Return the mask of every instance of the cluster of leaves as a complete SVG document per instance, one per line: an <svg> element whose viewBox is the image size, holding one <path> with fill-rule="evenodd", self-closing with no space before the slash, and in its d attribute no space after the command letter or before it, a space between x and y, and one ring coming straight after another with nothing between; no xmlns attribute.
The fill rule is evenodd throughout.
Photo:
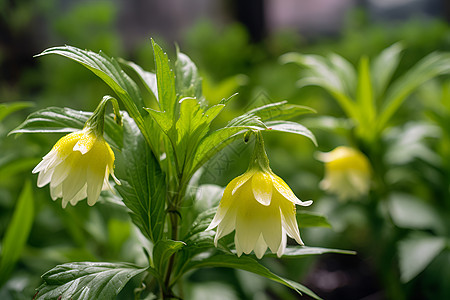
<svg viewBox="0 0 450 300"><path fill-rule="evenodd" d="M448 223L449 175L448 154L448 120L449 114L448 85L438 83L436 77L450 74L450 52L432 52L399 75L398 68L404 48L397 42L383 51L370 62L366 55L361 58L357 69L347 60L336 54L331 54L327 57L290 53L282 57L283 62L294 62L303 68L302 78L298 82L299 86L314 85L321 87L330 94L342 109L350 125L343 130L349 139L349 143L365 152L373 165L374 178L373 191L362 207L370 222L370 230L380 237L376 242L380 252L379 263L383 267L389 264L385 255L394 249L399 258L398 265L388 271L382 269L384 280L393 282L392 277L398 267L401 275L397 286L409 282L415 278L436 260L447 266L446 258L449 252ZM424 100L422 108L419 103L411 103L416 110L425 110L430 118L421 121L405 120L401 117L394 118L403 104L417 91L421 91L420 97ZM443 282L438 279L440 287L439 292L443 298L448 297L449 293ZM390 238L383 237L383 228L390 228ZM391 290L389 294L400 296L399 292ZM332 128L337 129L339 121L336 119ZM340 214L344 209L348 206L340 206ZM440 143L430 142L438 138Z"/></svg>
<svg viewBox="0 0 450 300"><path fill-rule="evenodd" d="M232 241L222 242L219 248L214 251L213 233L204 231L214 215L219 198L208 199L208 205L201 207L198 195L187 191L197 184L195 174L212 157L233 141L244 137L246 133L254 131L285 132L306 136L315 143L314 135L305 127L295 122L287 121L303 114L313 112L310 108L281 102L271 104L256 108L230 121L225 127L210 132L210 125L214 119L225 107L231 98L225 99L210 107L202 95L200 78L195 64L184 54L177 51L176 63L172 65L163 50L152 40L153 52L155 60L155 73L146 71L134 63L108 57L103 53L99 54L69 46L50 48L39 55L57 54L80 63L100 78L113 90L124 106L123 119L123 129L108 117L105 123L105 134L107 141L123 155L126 172L121 185L116 187L130 213L131 220L152 244L145 250L150 264L144 267L120 263L81 263L60 265L43 275L44 282L37 295L37 299L58 295L75 299L94 299L100 295L116 295L132 277L145 272L159 283L162 295L171 296L172 288L183 274L191 270L206 267L227 267L241 269L258 274L285 285L300 293L304 292L315 298L320 298L305 287L274 274L252 257L237 257L230 249ZM50 132L69 132L80 129L91 113L52 107L31 114L13 133ZM298 247L287 249L286 255L293 257L331 252L351 253L334 249ZM149 105L145 103L138 86L123 68L132 71L156 101ZM330 226L322 216L309 213L300 213L308 217L306 226ZM188 200L193 202L191 209L182 209ZM182 227L178 223L178 215L182 216Z"/></svg>

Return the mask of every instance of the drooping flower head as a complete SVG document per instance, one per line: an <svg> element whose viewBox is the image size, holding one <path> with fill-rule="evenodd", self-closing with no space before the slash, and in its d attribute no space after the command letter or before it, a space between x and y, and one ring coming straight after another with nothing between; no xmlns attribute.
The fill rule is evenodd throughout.
<svg viewBox="0 0 450 300"><path fill-rule="evenodd" d="M367 194L370 188L371 176L371 169L369 161L365 155L356 149L344 146L340 146L329 152L325 153L319 153L318 159L325 163L325 176L320 184L323 189L333 194L335 194L341 199L350 199L359 197Z"/></svg>
<svg viewBox="0 0 450 300"><path fill-rule="evenodd" d="M117 184L121 184L114 175L114 154L110 147L103 137L103 126L105 107L108 100L115 99L105 97L91 117L86 123L83 129L69 134L59 139L48 154L44 156L41 162L33 169L32 173L39 173L37 184L40 188L50 183L50 191L53 201L62 197L62 205L64 209L69 201L73 206L79 201L86 198L89 205L93 206L99 197L101 190L112 189L109 183L109 174Z"/></svg>
<svg viewBox="0 0 450 300"><path fill-rule="evenodd" d="M258 258L262 257L268 248L279 257L284 253L286 245L286 234L295 240L298 244L303 245L296 220L296 205L309 206L313 201L303 202L297 198L287 184L270 170L268 159L265 152L261 134L257 132L257 139L254 152L249 168L244 174L232 180L225 189L216 214L207 230L217 227L215 238L216 247L219 239L235 230L235 244L238 257L244 253L248 254L253 250Z"/></svg>

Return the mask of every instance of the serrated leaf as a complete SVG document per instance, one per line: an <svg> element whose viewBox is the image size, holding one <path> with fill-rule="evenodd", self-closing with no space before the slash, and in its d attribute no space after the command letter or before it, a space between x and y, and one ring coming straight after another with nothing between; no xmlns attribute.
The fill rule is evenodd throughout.
<svg viewBox="0 0 450 300"><path fill-rule="evenodd" d="M151 41L152 43L154 55L156 70L156 75L158 94L158 98L161 110L162 111L166 112L171 119L174 119L176 110L176 103L177 99L175 87L175 76L170 66L170 63L166 53L164 53L161 47L152 39Z"/></svg>
<svg viewBox="0 0 450 300"><path fill-rule="evenodd" d="M181 241L165 240L159 240L155 245L153 252L153 260L155 269L162 275L165 270L166 264L172 255L178 251L187 244Z"/></svg>
<svg viewBox="0 0 450 300"><path fill-rule="evenodd" d="M260 264L253 258L246 256L238 257L234 255L218 254L203 259L193 260L186 266L184 270L185 272L192 269L208 267L225 267L239 269L254 273L284 285L294 290L300 294L304 293L315 299L322 299L305 286L277 275L273 273L268 269Z"/></svg>
<svg viewBox="0 0 450 300"><path fill-rule="evenodd" d="M126 206L130 209L133 222L141 229L142 233L152 241L155 242L161 239L163 234L165 214L165 178L155 157L133 120L124 116L124 145L123 152L127 176L122 185L115 187L121 195Z"/></svg>
<svg viewBox="0 0 450 300"><path fill-rule="evenodd" d="M247 112L248 115L253 115L257 116L264 122L275 120L287 120L292 119L301 115L309 113L315 113L316 111L310 107L292 104L288 104L287 101L280 101L282 102L273 103L258 107Z"/></svg>
<svg viewBox="0 0 450 300"><path fill-rule="evenodd" d="M33 133L68 133L83 129L85 123L92 114L91 112L86 112L74 110L69 108L51 107L34 112L29 115L27 119L20 125L8 134ZM110 145L117 149L121 149L123 144L123 128L117 124L111 116L105 116L105 138Z"/></svg>
<svg viewBox="0 0 450 300"><path fill-rule="evenodd" d="M14 102L10 103L0 104L0 122L6 117L11 114L19 110L33 106L33 103L29 102Z"/></svg>
<svg viewBox="0 0 450 300"><path fill-rule="evenodd" d="M304 136L308 138L317 146L317 142L315 137L313 133L308 129L304 126L295 122L287 121L270 121L265 123L267 127L266 131L276 131L283 132L292 133Z"/></svg>
<svg viewBox="0 0 450 300"><path fill-rule="evenodd" d="M297 221L300 228L313 227L323 227L332 228L331 224L328 221L326 217L317 213L310 212L304 211L298 211L296 215Z"/></svg>
<svg viewBox="0 0 450 300"><path fill-rule="evenodd" d="M401 281L406 283L415 277L427 267L431 262L446 246L446 239L443 237L438 237L426 235L413 234L401 241L400 241L398 245L400 270L401 276Z"/></svg>
<svg viewBox="0 0 450 300"><path fill-rule="evenodd" d="M124 105L129 114L134 120L149 144L153 147L153 141L142 116L144 104L136 83L122 70L117 62L103 53L98 54L91 51L78 49L78 48L70 46L63 46L59 47L54 47L45 50L37 56L41 56L51 54L56 54L73 60L81 64L90 70L112 88Z"/></svg>
<svg viewBox="0 0 450 300"><path fill-rule="evenodd" d="M6 232L2 241L0 261L0 287L8 280L9 276L20 256L25 245L33 223L34 217L34 202L33 193L30 181L26 181L19 197L11 220L6 230Z"/></svg>
<svg viewBox="0 0 450 300"><path fill-rule="evenodd" d="M56 299L65 300L114 299L130 279L147 270L144 268L140 268L131 264L125 263L80 262L76 263L70 263L57 266L43 275L44 284L40 287L35 299L38 300Z"/></svg>

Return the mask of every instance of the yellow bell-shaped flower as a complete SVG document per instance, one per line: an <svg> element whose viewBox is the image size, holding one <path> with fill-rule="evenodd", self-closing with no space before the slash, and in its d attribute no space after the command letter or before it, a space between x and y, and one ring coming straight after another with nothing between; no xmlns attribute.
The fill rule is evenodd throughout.
<svg viewBox="0 0 450 300"><path fill-rule="evenodd" d="M248 171L232 180L226 187L217 212L207 230L217 227L215 242L216 247L219 239L235 230L235 244L238 257L244 253L248 254L253 250L258 258L262 258L267 248L280 257L284 253L286 245L286 234L295 240L298 244L303 245L296 219L296 210L295 205L310 206L312 201L302 201L297 198L287 184L270 170L260 134L256 144L254 154Z"/></svg>
<svg viewBox="0 0 450 300"><path fill-rule="evenodd" d="M325 175L320 184L321 188L333 194L335 194L341 199L350 199L359 197L367 194L370 188L371 176L371 169L369 161L363 153L356 149L344 146L340 146L329 152L318 154L318 159L325 163Z"/></svg>
<svg viewBox="0 0 450 300"><path fill-rule="evenodd" d="M38 187L42 187L50 183L50 191L53 201L62 197L62 207L65 208L69 202L74 205L79 201L86 198L89 205L94 205L98 199L101 191L107 189L113 190L108 180L110 174L116 183L120 184L119 180L114 176L114 163L115 157L113 152L108 144L103 137L103 122L106 102L111 99L105 97L90 119L86 123L84 129L69 134L59 139L48 154L44 156L41 162L33 169L32 173L39 173L37 183Z"/></svg>

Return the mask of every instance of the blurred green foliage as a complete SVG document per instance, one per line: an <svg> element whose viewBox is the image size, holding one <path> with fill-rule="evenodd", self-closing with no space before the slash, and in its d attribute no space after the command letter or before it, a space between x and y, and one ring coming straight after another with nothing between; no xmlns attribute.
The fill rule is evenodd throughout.
<svg viewBox="0 0 450 300"><path fill-rule="evenodd" d="M391 288L386 282L403 280L398 299L446 299L450 295L448 263L449 259L450 165L450 81L439 78L426 84L403 105L382 141L386 149L384 159L389 168L386 176L390 189L397 191L386 200L387 206L367 206L368 201L341 203L318 189L323 173L323 165L312 158L316 148L306 139L294 139L288 134L267 135L266 142L273 170L287 181L299 198L316 200L312 210L328 216L333 229L302 229L305 244L358 250L365 272L373 274L374 285L365 292L386 294ZM50 46L68 44L133 60L149 69L153 67L150 42L146 41L138 48L125 50L115 23L119 9L114 1L92 1L72 2L70 7L64 7L63 2L41 0L37 1L16 1L14 6L8 6L8 1L0 1L0 14L9 37L8 47L0 47L0 101L10 103L0 104L0 240L4 243L24 188L24 182L37 180L30 172L59 136L41 135L6 136L32 111L28 106L33 104L33 110L51 106L69 107L73 109L93 110L99 99L110 90L99 80L79 66L55 57L31 59L33 55ZM399 24L373 24L361 10L349 15L347 23L340 36L307 40L294 31L276 32L259 44L252 44L245 29L239 24L220 27L209 21L201 21L187 31L179 46L199 66L206 98L213 104L237 92L230 107L217 118L219 125L231 119L244 109L248 110L259 104L287 100L292 103L313 107L320 116L333 116L314 132L319 142L319 150L327 150L346 143L346 119L341 109L325 92L316 87L296 88L300 70L295 66L279 64L279 56L291 51L326 55L334 51L356 65L362 54L372 58L394 43L400 41L405 49L400 65L394 75L395 79L432 51L450 51L450 25L443 21L418 19ZM146 260L136 241L141 238L122 209L118 209L116 195L102 193L103 202L91 208L84 203L63 210L60 205L51 201L47 188L39 189L33 184L31 188L34 201L34 221L16 267L0 290L0 299L30 299L41 282L39 276L57 264L73 261L123 260L138 263ZM211 269L192 273L185 281L186 299L202 299L205 294L230 299L295 299L294 295L284 288L242 271L223 269ZM241 146L242 142L235 142L211 162L200 182L224 185L232 178L245 171L250 153ZM285 258L279 263L270 257L262 261L279 273L295 280L311 280L310 287L323 297L330 299L344 287L338 284L333 290L321 289L312 273L328 271L312 258L301 261ZM372 248L373 230L389 247L383 254ZM347 272L347 285L356 289L358 264ZM29 28L38 25L46 29L39 32L45 36L30 36ZM368 294L344 294L348 299L366 296ZM28 101L28 105L12 101ZM167 40L168 49L175 49ZM367 214L371 209L378 214ZM1 255L6 251L2 244Z"/></svg>

